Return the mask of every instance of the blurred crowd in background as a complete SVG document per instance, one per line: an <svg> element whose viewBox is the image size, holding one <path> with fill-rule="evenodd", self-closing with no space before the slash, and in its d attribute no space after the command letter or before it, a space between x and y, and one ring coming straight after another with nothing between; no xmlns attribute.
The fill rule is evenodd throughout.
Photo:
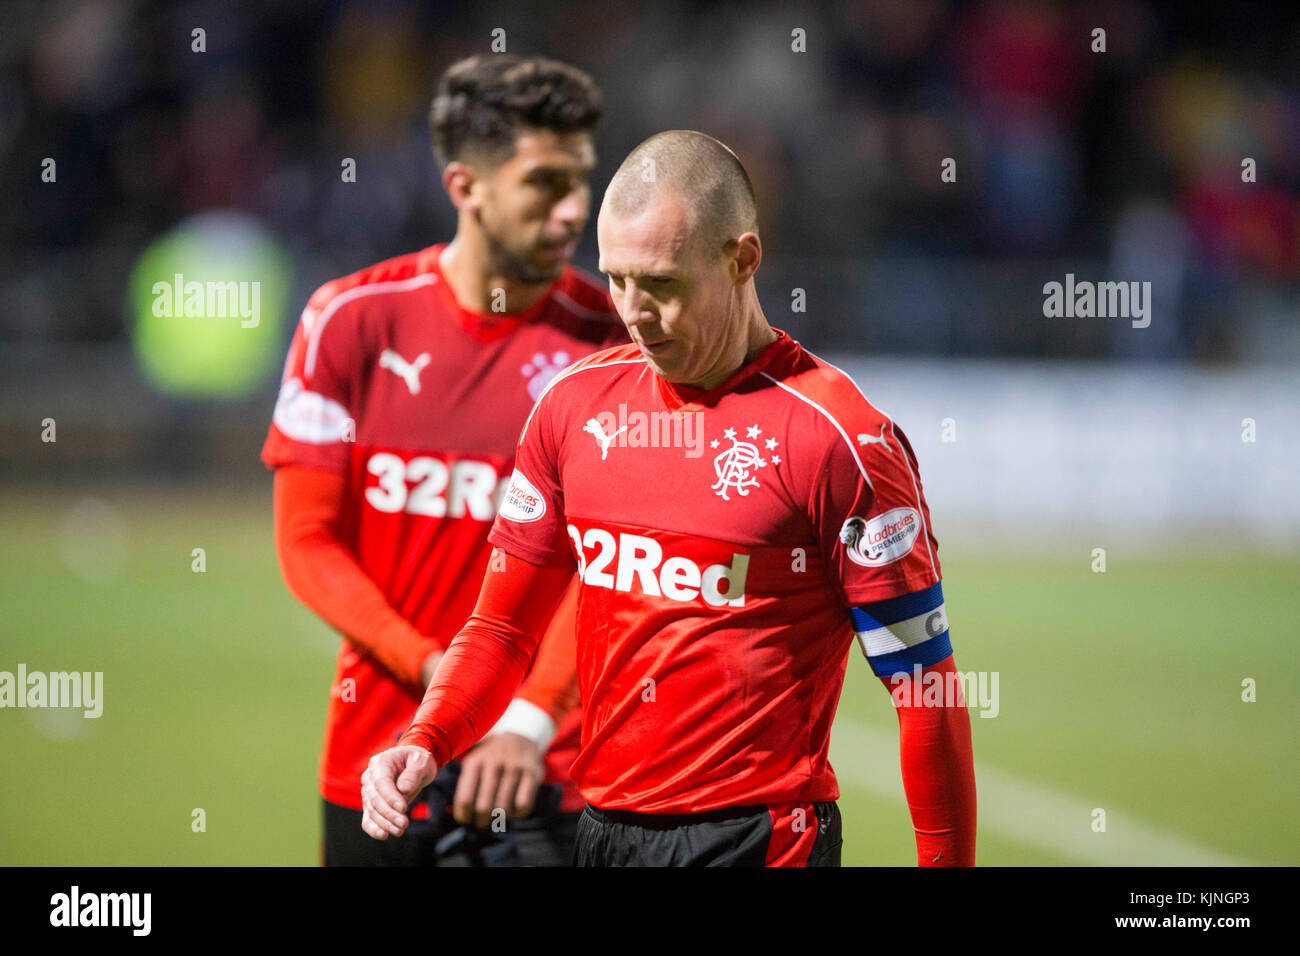
<svg viewBox="0 0 1300 956"><path fill-rule="evenodd" d="M1300 24L1295 5L885 0L819 3L661 3L615 0L514 4L392 0L132 3L127 0L55 0L6 6L0 38L0 299L0 348L14 355L48 344L122 343L130 334L125 277L148 243L189 216L211 210L241 210L280 239L294 267L283 337L311 289L328 278L451 237L455 221L431 153L426 114L438 75L455 58L487 50L498 27L511 53L557 56L590 71L607 96L594 201L621 159L642 138L665 127L704 129L735 148L756 182L766 257L760 287L770 320L817 348L875 354L1171 359L1213 363L1295 359L1300 352ZM1071 272L1082 279L1152 281L1154 323L1145 330L1114 320L1052 320L1043 316L1043 284ZM576 261L595 266L594 228L589 229ZM40 178L45 157L57 159L57 184ZM341 181L342 159L356 159L356 183ZM793 288L806 290L806 312L790 311ZM956 182L941 181L941 161L955 158ZM1254 159L1257 182L1242 182L1243 159ZM194 28L205 30L206 52L191 50ZM806 53L791 50L797 28L806 32ZM1092 52L1097 27L1105 30L1105 53Z"/></svg>

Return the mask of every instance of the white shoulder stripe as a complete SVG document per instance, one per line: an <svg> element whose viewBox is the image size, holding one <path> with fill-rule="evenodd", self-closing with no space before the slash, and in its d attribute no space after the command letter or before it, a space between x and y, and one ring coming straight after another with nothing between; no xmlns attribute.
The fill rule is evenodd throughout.
<svg viewBox="0 0 1300 956"><path fill-rule="evenodd" d="M903 450L902 445L895 434L893 417L882 410L868 399L852 377L836 366L804 349L805 353L837 372L852 385L864 402L884 417L889 423L890 434L907 464L914 491L917 512L921 516L927 552L933 573L937 580L939 576L930 544L930 537L928 524L922 504L917 475L911 466L910 460Z"/></svg>
<svg viewBox="0 0 1300 956"><path fill-rule="evenodd" d="M852 454L862 476L874 492L874 487L853 443L843 428L833 415L820 405L800 392L780 381L762 370L760 374L812 407L825 417L837 430Z"/></svg>
<svg viewBox="0 0 1300 956"><path fill-rule="evenodd" d="M933 574L937 581L939 577L930 543L929 529L925 511L922 505L917 477L910 464L910 459L904 454L904 460L909 462L908 468L913 487L918 512L925 526L923 530L927 551ZM902 446L894 432L893 418L889 418L890 433L902 452Z"/></svg>
<svg viewBox="0 0 1300 956"><path fill-rule="evenodd" d="M635 364L645 364L645 358L641 357L635 359L611 360L585 366L581 368L568 368L553 378L542 390L528 415L519 436L518 443L522 443L533 416L550 389L560 381L578 372L618 365Z"/></svg>
<svg viewBox="0 0 1300 956"><path fill-rule="evenodd" d="M436 282L438 277L435 273L425 273L408 279L366 284L348 290L331 299L312 324L303 373L309 378L313 375L320 338L329 320L337 309L343 305L360 297L380 293L409 291Z"/></svg>

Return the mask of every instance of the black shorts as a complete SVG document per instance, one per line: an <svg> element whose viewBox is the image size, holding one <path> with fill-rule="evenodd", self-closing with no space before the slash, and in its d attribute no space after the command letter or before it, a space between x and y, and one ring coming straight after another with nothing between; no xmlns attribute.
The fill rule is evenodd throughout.
<svg viewBox="0 0 1300 956"><path fill-rule="evenodd" d="M553 784L540 784L533 812L526 818L506 818L503 832L461 825L452 818L452 802L461 770L457 761L447 763L408 809L409 825L404 835L376 841L361 829L362 811L324 801L323 865L336 866L570 866L579 814L559 812L560 786Z"/></svg>
<svg viewBox="0 0 1300 956"><path fill-rule="evenodd" d="M838 807L833 801L787 805L738 807L695 814L647 814L599 809L588 805L579 818L574 860L576 866L841 866L842 828Z"/></svg>

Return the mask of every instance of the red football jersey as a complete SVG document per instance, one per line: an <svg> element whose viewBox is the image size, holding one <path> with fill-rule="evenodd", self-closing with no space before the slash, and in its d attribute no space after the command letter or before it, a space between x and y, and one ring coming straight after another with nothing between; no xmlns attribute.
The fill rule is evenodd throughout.
<svg viewBox="0 0 1300 956"><path fill-rule="evenodd" d="M864 631L863 647L874 664L900 666L950 653L943 608L917 604L939 594L940 566L913 451L900 430L865 398L851 379L778 330L778 338L724 383L708 391L672 385L649 369L637 346L615 347L576 364L551 383L524 426L511 483L489 539L519 557L538 564L571 553L583 578L578 607L579 685L584 707L580 753L572 769L584 797L597 807L664 813L698 812L722 807L835 800L839 790L828 756L829 737L854 633ZM863 604L906 622L894 635L854 626L851 610Z"/></svg>
<svg viewBox="0 0 1300 956"><path fill-rule="evenodd" d="M448 644L472 612L492 547L486 539L511 472L519 428L547 383L569 363L628 338L602 284L569 266L541 300L524 312L508 315L475 313L460 307L439 268L440 244L419 252L397 257L322 286L310 299L291 343L272 424L261 456L268 466L301 465L345 474L349 497L337 531L396 610L423 634ZM421 702L422 692L404 686L375 660L346 639L340 645L320 771L321 793L329 801L360 810L360 777L372 755L395 744ZM548 781L566 784L566 809L582 805L566 771L576 750L579 717L563 721L547 755Z"/></svg>

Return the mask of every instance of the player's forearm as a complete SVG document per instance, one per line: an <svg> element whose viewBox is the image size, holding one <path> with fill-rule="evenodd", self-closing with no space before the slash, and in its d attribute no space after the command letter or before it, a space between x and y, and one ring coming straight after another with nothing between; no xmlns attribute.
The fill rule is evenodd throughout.
<svg viewBox="0 0 1300 956"><path fill-rule="evenodd" d="M400 739L400 744L414 744L430 751L439 767L467 750L486 734L505 711L527 667L536 639L522 633L511 635L500 633L477 617L472 617L446 651L411 726Z"/></svg>
<svg viewBox="0 0 1300 956"><path fill-rule="evenodd" d="M475 611L448 648L412 724L399 742L429 749L439 766L470 748L488 732L505 711L525 673L555 607L573 574L571 568L549 568L534 565L498 550L489 565Z"/></svg>
<svg viewBox="0 0 1300 956"><path fill-rule="evenodd" d="M576 653L576 609L580 580L575 576L557 606L547 626L528 674L516 694L517 698L533 705L549 719L551 735L559 723L579 705Z"/></svg>
<svg viewBox="0 0 1300 956"><path fill-rule="evenodd" d="M925 705L923 692L913 695L910 678L899 687L882 678L893 695L900 722L900 744L903 783L915 833L919 866L974 865L976 834L976 796L969 716L963 701L941 694L941 706ZM944 689L961 686L946 676L956 673L952 655L922 670L922 682L928 673L939 673Z"/></svg>
<svg viewBox="0 0 1300 956"><path fill-rule="evenodd" d="M344 484L343 477L311 469L284 467L277 471L275 481L275 537L282 573L291 592L310 609L374 657L399 680L418 685L422 663L439 645L418 631L394 609L351 552L338 539L334 529Z"/></svg>

